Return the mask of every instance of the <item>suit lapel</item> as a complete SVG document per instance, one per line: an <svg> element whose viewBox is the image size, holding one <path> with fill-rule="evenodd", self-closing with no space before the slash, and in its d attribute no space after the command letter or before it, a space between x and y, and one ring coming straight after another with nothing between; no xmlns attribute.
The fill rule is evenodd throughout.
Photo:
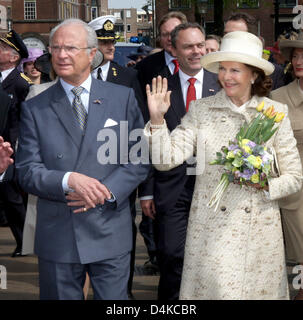
<svg viewBox="0 0 303 320"><path fill-rule="evenodd" d="M204 69L203 83L202 94L202 98L207 97L211 95L214 95L217 90L218 86L218 85L215 80L215 78L212 73L211 73Z"/></svg>
<svg viewBox="0 0 303 320"><path fill-rule="evenodd" d="M169 80L169 90L172 90L171 99L171 107L178 119L182 118L185 114L185 108L183 96L180 81L179 75L177 72L176 74L170 77Z"/></svg>
<svg viewBox="0 0 303 320"><path fill-rule="evenodd" d="M11 85L11 83L13 83L15 81L16 77L16 73L20 73L19 72L16 68L12 70L4 80L2 83L3 90L4 89L5 89Z"/></svg>
<svg viewBox="0 0 303 320"><path fill-rule="evenodd" d="M108 118L107 115L110 110L108 106L108 100L104 98L105 92L102 88L102 86L100 91L100 84L103 84L98 80L92 78L92 83L90 95L88 116L85 135L84 135L78 161L77 162L77 169L85 159L90 148L92 144L97 141L97 136L100 129L103 128L106 120Z"/></svg>
<svg viewBox="0 0 303 320"><path fill-rule="evenodd" d="M117 68L116 70L114 63L113 65L111 61L110 64L107 77L106 81L113 83L117 83Z"/></svg>
<svg viewBox="0 0 303 320"><path fill-rule="evenodd" d="M52 92L55 98L53 102L51 102L51 106L57 115L62 125L70 136L75 145L80 149L82 138L83 137L82 132L74 116L71 105L61 84L59 80L52 88Z"/></svg>

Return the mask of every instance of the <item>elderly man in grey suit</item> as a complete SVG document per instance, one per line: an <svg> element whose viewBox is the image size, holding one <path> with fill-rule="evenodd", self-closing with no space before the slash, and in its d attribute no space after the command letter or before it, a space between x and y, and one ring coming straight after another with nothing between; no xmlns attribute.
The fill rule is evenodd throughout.
<svg viewBox="0 0 303 320"><path fill-rule="evenodd" d="M131 219L128 198L133 189L146 178L149 168L146 160L141 158L141 153L137 153L137 164L132 164L127 157L135 142L129 142L127 131L122 138L120 133L126 125L129 131L143 127L143 120L132 89L93 79L90 74L90 66L97 47L96 33L82 21L77 19L70 19L63 22L52 30L50 37L50 46L53 67L60 79L57 83L39 95L23 103L20 130L20 138L16 164L20 183L26 191L38 196L37 213L37 225L35 239L35 251L39 259L40 299L82 299L85 274L89 274L94 292L94 299L127 299L127 287L130 253L132 242Z"/></svg>

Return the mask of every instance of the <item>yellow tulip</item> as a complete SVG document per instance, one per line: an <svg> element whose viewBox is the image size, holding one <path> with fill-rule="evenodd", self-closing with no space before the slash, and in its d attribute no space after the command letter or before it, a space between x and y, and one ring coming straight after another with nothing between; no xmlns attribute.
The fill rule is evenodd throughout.
<svg viewBox="0 0 303 320"><path fill-rule="evenodd" d="M274 111L274 107L272 106L268 107L263 113L266 117L269 117L272 113Z"/></svg>
<svg viewBox="0 0 303 320"><path fill-rule="evenodd" d="M261 112L263 110L264 106L264 101L263 101L257 106L256 110L259 112Z"/></svg>
<svg viewBox="0 0 303 320"><path fill-rule="evenodd" d="M283 112L279 112L279 114L278 112L275 118L275 122L277 123L281 121L282 121L283 117L284 119L285 114Z"/></svg>
<svg viewBox="0 0 303 320"><path fill-rule="evenodd" d="M269 119L273 119L277 114L277 112L273 112L269 115Z"/></svg>

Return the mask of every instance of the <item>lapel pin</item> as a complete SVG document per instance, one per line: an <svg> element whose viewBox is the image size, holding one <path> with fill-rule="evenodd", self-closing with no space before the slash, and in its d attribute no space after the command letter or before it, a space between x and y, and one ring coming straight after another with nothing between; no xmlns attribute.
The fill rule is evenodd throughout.
<svg viewBox="0 0 303 320"><path fill-rule="evenodd" d="M102 103L101 100L97 99L98 100L94 100L93 103L96 104L101 104Z"/></svg>
<svg viewBox="0 0 303 320"><path fill-rule="evenodd" d="M216 90L212 89L209 89L210 92L214 92Z"/></svg>

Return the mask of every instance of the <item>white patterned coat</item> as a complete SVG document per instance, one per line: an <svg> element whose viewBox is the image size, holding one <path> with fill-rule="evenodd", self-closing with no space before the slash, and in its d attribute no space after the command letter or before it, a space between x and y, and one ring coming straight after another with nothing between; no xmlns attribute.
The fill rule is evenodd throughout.
<svg viewBox="0 0 303 320"><path fill-rule="evenodd" d="M229 141L235 137L245 120L249 121L257 114L256 108L261 101L265 100L265 108L273 104L276 111L287 113L287 106L266 98L253 97L244 111L239 113L234 111L224 91L222 89L217 95L192 102L189 111L183 119L181 124L170 135L165 125L152 133L152 162L159 162L159 153L166 164L154 165L159 170L169 170L197 153L197 171L201 171L205 162L205 171L196 177L196 183L190 212L185 249L185 256L181 286L180 299L288 299L289 297L280 214L277 199L297 192L301 186L302 174L300 158L287 115L279 125L279 130L266 144L275 148L281 173L280 177L269 179L269 198L254 188L230 184L221 201L219 208L215 214L214 208L208 209L207 204L223 172L223 166L209 165L223 145L227 146ZM145 129L145 135L150 136L149 122ZM201 152L205 146L205 154ZM160 148L164 148L161 155Z"/></svg>

